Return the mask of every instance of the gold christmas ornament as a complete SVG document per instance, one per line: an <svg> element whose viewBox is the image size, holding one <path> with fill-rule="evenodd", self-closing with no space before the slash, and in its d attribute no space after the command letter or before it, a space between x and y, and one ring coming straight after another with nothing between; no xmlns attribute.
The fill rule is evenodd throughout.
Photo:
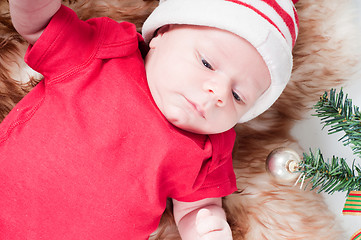
<svg viewBox="0 0 361 240"><path fill-rule="evenodd" d="M292 149L283 147L273 150L268 156L266 162L266 168L269 173L278 181L283 182L289 182L297 179L300 174L298 171L301 160L297 152Z"/></svg>

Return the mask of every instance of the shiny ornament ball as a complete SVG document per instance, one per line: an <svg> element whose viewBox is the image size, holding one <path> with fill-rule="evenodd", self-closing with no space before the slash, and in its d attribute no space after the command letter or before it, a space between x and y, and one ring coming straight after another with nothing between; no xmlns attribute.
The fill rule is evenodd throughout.
<svg viewBox="0 0 361 240"><path fill-rule="evenodd" d="M289 182L296 179L299 176L298 167L301 160L298 154L293 150L289 148L282 147L274 150L268 155L266 162L266 168L269 173L278 181L283 182Z"/></svg>

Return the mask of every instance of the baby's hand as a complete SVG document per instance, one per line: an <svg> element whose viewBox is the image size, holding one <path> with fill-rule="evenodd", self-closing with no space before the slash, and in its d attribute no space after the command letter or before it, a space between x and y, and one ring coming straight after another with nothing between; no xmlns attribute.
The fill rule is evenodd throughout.
<svg viewBox="0 0 361 240"><path fill-rule="evenodd" d="M198 211L196 218L196 229L200 240L232 240L232 233L230 228L227 222L224 218L222 218L212 215L212 213L207 209L202 209Z"/></svg>

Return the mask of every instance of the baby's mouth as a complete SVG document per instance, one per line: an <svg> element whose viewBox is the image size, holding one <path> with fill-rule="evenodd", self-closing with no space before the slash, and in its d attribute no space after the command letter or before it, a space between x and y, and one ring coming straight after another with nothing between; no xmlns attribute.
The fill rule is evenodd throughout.
<svg viewBox="0 0 361 240"><path fill-rule="evenodd" d="M201 117L205 119L205 113L203 109L197 104L193 102L186 98L186 99L190 104L197 113L198 111L198 113Z"/></svg>

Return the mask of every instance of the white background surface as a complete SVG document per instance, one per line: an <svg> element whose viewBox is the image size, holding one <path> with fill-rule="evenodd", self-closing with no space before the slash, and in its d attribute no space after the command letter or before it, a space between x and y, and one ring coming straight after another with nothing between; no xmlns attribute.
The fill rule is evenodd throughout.
<svg viewBox="0 0 361 240"><path fill-rule="evenodd" d="M349 147L345 147L338 139L344 135L340 133L329 135L327 133L327 129L321 130L322 126L319 119L310 115L314 112L310 112L307 118L295 126L293 134L299 141L304 150L307 152L310 147L313 150L320 149L325 158L332 158L333 155L340 157L346 158L350 166L355 158L355 163L361 165L361 159L356 157L352 152ZM331 211L334 213L346 232L346 239L350 239L353 234L358 230L361 229L361 216L354 216L342 215L342 211L346 198L346 193L340 192L342 193L335 193L332 195L323 194L325 198L326 202L329 206ZM361 78L348 82L344 87L344 93L347 93L349 97L353 100L353 104L361 108ZM354 4L357 9L359 28L361 33L361 0L353 0ZM344 238L339 240L345 240Z"/></svg>

